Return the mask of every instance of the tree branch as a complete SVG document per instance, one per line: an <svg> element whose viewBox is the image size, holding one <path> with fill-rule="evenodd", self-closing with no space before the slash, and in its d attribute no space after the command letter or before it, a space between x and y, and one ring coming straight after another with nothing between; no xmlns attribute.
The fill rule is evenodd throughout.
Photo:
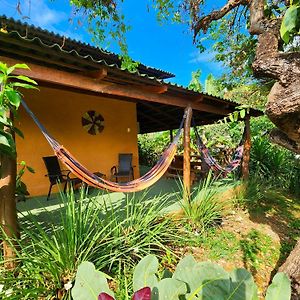
<svg viewBox="0 0 300 300"><path fill-rule="evenodd" d="M269 136L271 141L276 144L281 146L295 153L299 154L300 152L300 144L299 144L295 141L290 139L284 132L276 128L272 130Z"/></svg>
<svg viewBox="0 0 300 300"><path fill-rule="evenodd" d="M201 29L204 33L206 33L210 25L213 21L218 20L224 17L224 16L235 8L241 5L248 5L250 0L228 0L227 4L226 4L219 10L212 11L211 13L205 16L199 20L193 25L194 37L195 38L198 34Z"/></svg>
<svg viewBox="0 0 300 300"><path fill-rule="evenodd" d="M264 17L264 8L265 0L251 0L250 5L250 24L249 33L252 34L261 34L263 31L262 24L261 26L261 21L263 21Z"/></svg>

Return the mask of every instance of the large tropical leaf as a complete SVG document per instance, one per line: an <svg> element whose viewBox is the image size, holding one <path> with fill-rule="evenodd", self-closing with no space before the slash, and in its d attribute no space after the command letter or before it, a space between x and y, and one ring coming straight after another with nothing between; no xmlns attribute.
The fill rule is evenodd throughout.
<svg viewBox="0 0 300 300"><path fill-rule="evenodd" d="M230 274L231 284L231 288L229 297L226 299L239 300L254 300L258 299L257 296L257 287L255 283L251 274L247 270L243 269L234 269Z"/></svg>
<svg viewBox="0 0 300 300"><path fill-rule="evenodd" d="M292 33L295 33L296 30L299 29L299 25L300 21L299 22L300 10L300 6L298 5L291 5L287 10L285 14L281 25L280 32L282 38L285 43L289 43L291 41Z"/></svg>
<svg viewBox="0 0 300 300"><path fill-rule="evenodd" d="M157 286L158 282L156 275L158 268L159 264L157 259L156 256L152 255L148 255L139 262L134 271L133 276L133 291L137 291L142 288L147 287L153 288L153 287Z"/></svg>
<svg viewBox="0 0 300 300"><path fill-rule="evenodd" d="M172 278L167 278L160 281L155 289L152 297L151 300L178 300L181 295L185 295L187 291L187 285L182 281L177 280Z"/></svg>
<svg viewBox="0 0 300 300"><path fill-rule="evenodd" d="M221 267L211 262L207 262L197 263L192 256L188 256L180 261L174 273L173 278L182 281L186 283L188 287L188 293L186 297L187 300L201 299L210 300L221 299L225 299L230 293L230 281L228 273Z"/></svg>
<svg viewBox="0 0 300 300"><path fill-rule="evenodd" d="M79 265L75 280L75 284L72 290L72 296L74 300L96 300L102 291L112 297L114 296L112 290L111 292L107 283L106 276L103 272L97 271L92 263L88 262L84 262Z"/></svg>
<svg viewBox="0 0 300 300"><path fill-rule="evenodd" d="M282 273L277 273L274 277L272 283L267 290L266 296L265 300L290 300L291 296L291 286L290 281L286 274Z"/></svg>
<svg viewBox="0 0 300 300"><path fill-rule="evenodd" d="M132 298L132 300L151 300L151 288L149 287L145 287L135 292Z"/></svg>

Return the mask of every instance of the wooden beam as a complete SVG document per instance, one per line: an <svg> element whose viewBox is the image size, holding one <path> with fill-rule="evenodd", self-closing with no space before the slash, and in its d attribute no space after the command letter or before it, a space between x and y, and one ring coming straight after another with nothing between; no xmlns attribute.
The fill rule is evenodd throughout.
<svg viewBox="0 0 300 300"><path fill-rule="evenodd" d="M185 111L186 115L186 119L184 125L184 144L183 165L183 176L184 196L184 201L189 201L190 196L191 178L190 157L190 130L191 126L192 110L191 106L188 106Z"/></svg>
<svg viewBox="0 0 300 300"><path fill-rule="evenodd" d="M173 142L174 137L173 134L173 129L171 129L169 130L170 136L170 143Z"/></svg>
<svg viewBox="0 0 300 300"><path fill-rule="evenodd" d="M141 104L158 113L161 114L171 121L174 122L174 117L172 117L167 113L163 110L162 110L157 107L150 104L146 102L142 102ZM178 109L177 107L176 110Z"/></svg>
<svg viewBox="0 0 300 300"><path fill-rule="evenodd" d="M248 113L245 118L245 125L246 135L244 145L243 157L242 164L242 177L245 181L246 180L249 178L249 167L250 159L251 141L250 122L250 116Z"/></svg>
<svg viewBox="0 0 300 300"><path fill-rule="evenodd" d="M158 119L159 118L153 118L153 117L143 113L144 112L139 112L140 115L144 118L149 120L155 124L161 124L159 125L164 127L163 128L167 125L166 124Z"/></svg>
<svg viewBox="0 0 300 300"><path fill-rule="evenodd" d="M168 87L165 85L132 85L134 88L144 90L142 91L146 91L158 94L162 94L168 91Z"/></svg>
<svg viewBox="0 0 300 300"><path fill-rule="evenodd" d="M30 67L30 70L18 69L14 71L14 74L19 75L21 74L29 77L39 82L41 86L45 83L48 84L50 83L59 86L70 87L76 89L90 91L103 96L116 97L120 97L125 99L131 99L152 102L181 107L186 107L190 105L192 109L202 111L209 112L220 115L226 115L232 112L231 110L224 109L218 105L213 105L201 103L194 103L190 100L187 100L185 94L183 97L173 96L165 94L157 94L137 89L129 85L124 85L114 84L107 82L98 82L88 77L80 75L76 73L71 73L22 61ZM0 55L0 60L11 65L22 62L17 60L1 56Z"/></svg>
<svg viewBox="0 0 300 300"><path fill-rule="evenodd" d="M97 70L91 71L87 71L81 72L81 76L82 75L92 78L96 80L101 80L106 77L108 72L107 73L107 68L102 67Z"/></svg>
<svg viewBox="0 0 300 300"><path fill-rule="evenodd" d="M200 96L196 99L193 101L196 103L202 102L204 100L204 96L202 95Z"/></svg>
<svg viewBox="0 0 300 300"><path fill-rule="evenodd" d="M8 49L1 44L0 45L0 51L4 51L7 52L9 51L10 56L24 56L24 51L22 48L18 47L10 48ZM70 68L70 64L72 61L68 63L66 59L63 60L65 61L59 61L59 63L51 62L49 61L47 62L53 64L51 65L56 65L60 67ZM26 56L27 60L29 58L35 61L41 61L41 56L35 54L30 52L31 53L26 52ZM72 69L80 71L84 71L84 68L77 66L73 61L72 65Z"/></svg>

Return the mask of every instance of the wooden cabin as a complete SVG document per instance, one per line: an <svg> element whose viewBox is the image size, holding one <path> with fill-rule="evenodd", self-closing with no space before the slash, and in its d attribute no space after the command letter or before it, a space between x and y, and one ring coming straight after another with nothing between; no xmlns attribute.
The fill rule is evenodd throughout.
<svg viewBox="0 0 300 300"><path fill-rule="evenodd" d="M121 69L121 61L117 55L78 41L73 40L25 23L2 17L0 21L2 28L0 32L0 61L10 64L26 63L31 70L17 70L15 74L24 74L38 82L39 90L30 90L22 91L26 102L39 120L56 139L63 145L83 164L93 172L101 172L109 178L111 166L118 164L118 153L133 153L134 177L139 177L139 164L137 140L137 134L178 129L185 107L192 107L195 124L200 125L213 123L234 111L238 104L203 93L198 93L177 85L166 82L173 74L140 64L136 72L132 73ZM25 139L17 138L18 161L23 160L35 170L35 174L28 173L23 176L31 195L40 195L48 193L49 181L45 176L46 170L42 158L54 154L39 129L21 106L16 126L23 131ZM188 169L189 153L189 124L185 125L185 164ZM93 115L100 119L98 126L92 128L88 121ZM258 111L252 110L251 115L258 115Z"/></svg>

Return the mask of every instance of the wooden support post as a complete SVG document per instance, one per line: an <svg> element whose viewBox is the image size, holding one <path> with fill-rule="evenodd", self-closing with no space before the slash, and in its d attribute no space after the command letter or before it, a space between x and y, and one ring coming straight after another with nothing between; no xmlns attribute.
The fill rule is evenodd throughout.
<svg viewBox="0 0 300 300"><path fill-rule="evenodd" d="M171 128L169 132L170 132L170 142L173 142L173 137L174 139L173 135L173 131Z"/></svg>
<svg viewBox="0 0 300 300"><path fill-rule="evenodd" d="M251 142L250 123L250 115L247 114L245 118L245 123L246 135L244 145L244 149L242 165L242 177L245 181L246 180L249 178L249 168L250 158Z"/></svg>
<svg viewBox="0 0 300 300"><path fill-rule="evenodd" d="M191 126L192 110L191 106L188 106L185 111L186 115L186 117L184 125L184 143L183 141L184 146L183 165L183 176L184 196L184 201L189 201L190 193L191 180L190 155L190 130Z"/></svg>

